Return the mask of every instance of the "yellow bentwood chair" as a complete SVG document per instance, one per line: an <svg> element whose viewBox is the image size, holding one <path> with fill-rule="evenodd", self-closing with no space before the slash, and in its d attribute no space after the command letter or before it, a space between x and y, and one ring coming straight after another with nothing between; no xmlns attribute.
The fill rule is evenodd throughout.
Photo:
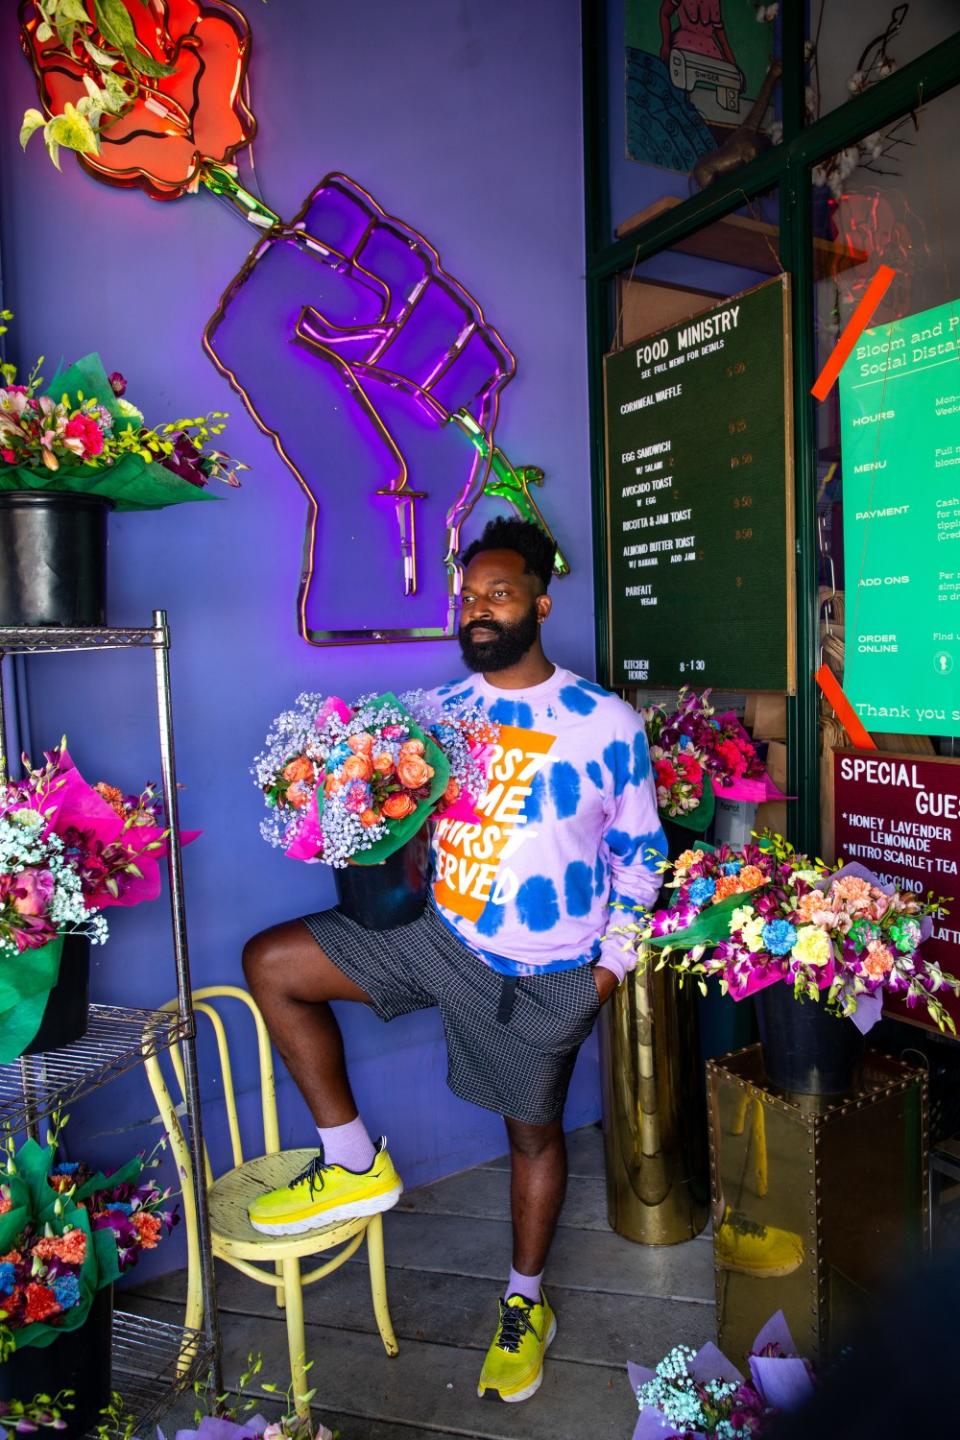
<svg viewBox="0 0 960 1440"><path fill-rule="evenodd" d="M306 1392L305 1339L302 1287L331 1274L354 1254L366 1236L373 1309L381 1338L389 1357L399 1353L387 1302L382 1216L378 1214L339 1221L301 1234L268 1236L252 1228L247 1215L248 1202L257 1194L286 1183L316 1155L316 1149L280 1150L273 1061L268 1031L258 1008L249 993L234 986L211 986L193 990L194 1010L212 1023L219 1056L233 1167L215 1180L205 1147L205 1170L213 1254L249 1277L275 1289L277 1305L285 1309L293 1396L300 1397ZM264 1153L244 1161L226 1030L217 1009L205 1002L219 998L241 1001L254 1021L259 1056ZM173 1153L182 1184L182 1202L188 1249L187 1327L200 1329L203 1319L200 1256L190 1151L157 1055L148 1055L144 1065ZM184 1071L179 1045L169 1050L182 1101L184 1094ZM332 1258L303 1274L301 1260L343 1246ZM297 1399L297 1413L309 1416L309 1402ZM174 999L162 1007L166 1012L177 1009ZM255 1262L265 1262L272 1268L264 1269Z"/></svg>

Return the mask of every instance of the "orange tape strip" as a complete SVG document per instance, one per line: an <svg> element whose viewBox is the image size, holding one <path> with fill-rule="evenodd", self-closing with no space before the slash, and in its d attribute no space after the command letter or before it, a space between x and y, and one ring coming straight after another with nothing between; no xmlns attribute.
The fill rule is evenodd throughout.
<svg viewBox="0 0 960 1440"><path fill-rule="evenodd" d="M837 680L827 665L823 664L815 675L816 682L833 708L839 720L855 748L873 750L878 748L860 720Z"/></svg>
<svg viewBox="0 0 960 1440"><path fill-rule="evenodd" d="M835 382L843 365L851 353L862 332L866 328L895 276L897 270L885 265L880 265L850 319L812 389L812 393L819 402L824 400Z"/></svg>

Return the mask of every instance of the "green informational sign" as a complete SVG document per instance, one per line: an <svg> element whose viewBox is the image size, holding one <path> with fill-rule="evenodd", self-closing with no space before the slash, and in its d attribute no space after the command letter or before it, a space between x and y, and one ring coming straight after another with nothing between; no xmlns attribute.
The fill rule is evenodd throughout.
<svg viewBox="0 0 960 1440"><path fill-rule="evenodd" d="M846 650L844 690L868 731L960 736L960 300L864 332L840 374L846 610Z"/></svg>
<svg viewBox="0 0 960 1440"><path fill-rule="evenodd" d="M606 458L611 685L669 687L684 685L739 690L794 691L792 519L787 325L789 290L785 275L605 357Z"/></svg>

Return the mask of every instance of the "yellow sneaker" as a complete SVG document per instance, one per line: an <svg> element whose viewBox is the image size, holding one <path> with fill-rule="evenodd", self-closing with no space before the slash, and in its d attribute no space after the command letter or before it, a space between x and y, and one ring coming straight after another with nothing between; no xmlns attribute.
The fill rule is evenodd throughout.
<svg viewBox="0 0 960 1440"><path fill-rule="evenodd" d="M509 1404L529 1399L542 1384L544 1355L556 1335L556 1319L542 1291L540 1304L534 1304L526 1297L514 1293L499 1303L499 1321L495 1336L484 1361L478 1386L478 1396L498 1397Z"/></svg>
<svg viewBox="0 0 960 1440"><path fill-rule="evenodd" d="M799 1234L752 1221L740 1212L727 1207L723 1220L715 1235L714 1250L715 1263L718 1267L760 1277L781 1277L790 1274L802 1264L804 1259L804 1244Z"/></svg>
<svg viewBox="0 0 960 1440"><path fill-rule="evenodd" d="M254 1228L266 1234L296 1234L340 1220L374 1214L391 1208L402 1194L403 1184L386 1149L386 1138L380 1137L371 1169L358 1173L335 1164L326 1164L320 1154L285 1186L259 1196L248 1207L249 1219Z"/></svg>

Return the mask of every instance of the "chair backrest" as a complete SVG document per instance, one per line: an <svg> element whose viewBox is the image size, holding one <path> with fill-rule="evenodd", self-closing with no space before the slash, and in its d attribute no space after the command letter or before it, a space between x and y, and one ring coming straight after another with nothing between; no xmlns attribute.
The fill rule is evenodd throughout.
<svg viewBox="0 0 960 1440"><path fill-rule="evenodd" d="M277 1153L280 1148L273 1062L269 1034L257 1005L245 990L234 986L209 986L193 990L193 1009L196 1014L205 1016L210 1022L216 1039L233 1164L238 1167L244 1160L233 1075L226 1030L218 1010L206 1001L213 999L229 999L241 1002L254 1022L259 1063L263 1141L262 1153ZM185 1099L185 1074L180 1044L174 1044L168 1051L179 1091L180 1105L175 1102L166 1081L158 1054L150 1053L154 1047L152 1025L148 1024L144 1031L143 1044L147 1077L169 1139L183 1187L185 1211L192 1209L192 1164L190 1150L179 1118ZM205 1182L208 1188L214 1180L208 1148L204 1145ZM171 1000L159 1008L168 1012L177 1010L177 1000ZM190 1222L196 1217L186 1212L185 1219ZM188 1222L188 1236L195 1227Z"/></svg>

